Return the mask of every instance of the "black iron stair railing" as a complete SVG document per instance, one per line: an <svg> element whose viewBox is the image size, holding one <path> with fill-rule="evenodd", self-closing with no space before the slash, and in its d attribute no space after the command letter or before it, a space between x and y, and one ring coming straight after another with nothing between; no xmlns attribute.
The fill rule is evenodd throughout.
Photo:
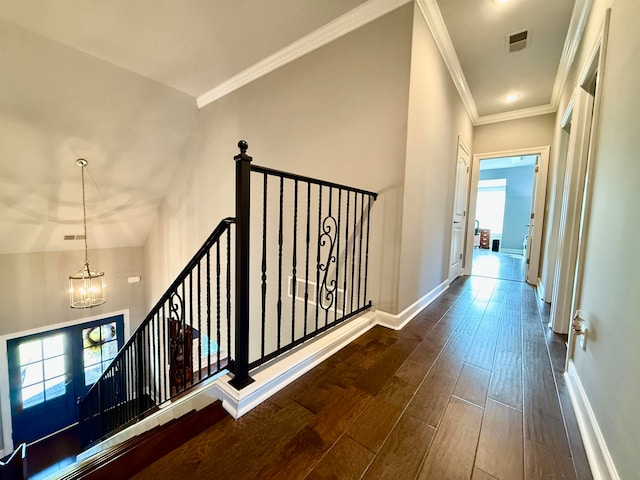
<svg viewBox="0 0 640 480"><path fill-rule="evenodd" d="M231 264L231 228L235 219L227 218L220 223L128 340L79 404L78 414L82 439L84 444L97 440L138 420L157 407L226 368L232 353Z"/></svg>
<svg viewBox="0 0 640 480"><path fill-rule="evenodd" d="M239 141L240 154L236 155L236 217L223 220L178 276L79 404L80 431L85 444L101 439L133 423L194 386L224 370L233 373L232 385L239 390L252 383L249 371L371 307L367 292L371 208L378 195L373 192L253 165L246 142ZM251 236L252 229L261 232L260 236ZM252 184L251 177L261 180Z"/></svg>

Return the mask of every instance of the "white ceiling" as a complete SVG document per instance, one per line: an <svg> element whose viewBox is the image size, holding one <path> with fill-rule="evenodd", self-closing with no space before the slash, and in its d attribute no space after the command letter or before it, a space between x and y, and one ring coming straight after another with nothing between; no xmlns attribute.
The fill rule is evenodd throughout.
<svg viewBox="0 0 640 480"><path fill-rule="evenodd" d="M176 89L193 97L197 97L237 73L354 8L365 0L137 0L54 0L1 0L0 18L71 47Z"/></svg>
<svg viewBox="0 0 640 480"><path fill-rule="evenodd" d="M554 84L567 34L575 0L511 0L506 3L500 3L489 0L437 0L443 18L477 108L480 117L515 110L550 104ZM507 35L526 29L529 35L527 48L513 53L507 53L506 40ZM511 93L520 94L519 99L511 104L504 101L504 97Z"/></svg>
<svg viewBox="0 0 640 480"><path fill-rule="evenodd" d="M30 0L0 0L0 230L0 253L82 249L82 242L64 242L63 235L82 233L80 171L74 160L87 157L87 198L90 248L143 245L176 168L197 112L196 100L252 69L253 65L301 43L301 38L326 37L325 31L335 31L336 22L356 28L365 11L387 11L410 0ZM490 0L417 0L421 8L431 11L439 6L448 32L461 68L457 75L467 82L472 98L465 101L482 116L550 104L574 0L511 0L510 4L496 5ZM505 54L504 35L520 28L529 28L532 33L531 48L510 57ZM513 90L521 93L520 101L510 106L500 102L501 96Z"/></svg>

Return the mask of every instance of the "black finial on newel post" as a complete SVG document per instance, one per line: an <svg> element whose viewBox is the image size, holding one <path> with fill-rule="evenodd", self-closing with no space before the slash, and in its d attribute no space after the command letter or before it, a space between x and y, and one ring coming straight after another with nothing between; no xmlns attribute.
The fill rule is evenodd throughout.
<svg viewBox="0 0 640 480"><path fill-rule="evenodd" d="M240 140L237 145L241 152L233 157L236 162L236 253L235 268L235 354L233 371L234 377L230 382L238 391L254 381L249 375L249 281L250 261L249 254L250 232L250 178L252 157L247 155L248 143L244 140Z"/></svg>

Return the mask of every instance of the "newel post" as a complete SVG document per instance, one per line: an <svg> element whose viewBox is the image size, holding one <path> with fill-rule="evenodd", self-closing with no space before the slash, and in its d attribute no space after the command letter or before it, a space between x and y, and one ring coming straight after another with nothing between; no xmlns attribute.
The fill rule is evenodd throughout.
<svg viewBox="0 0 640 480"><path fill-rule="evenodd" d="M235 342L234 377L229 383L239 391L254 381L249 375L249 310L250 236L250 163L253 159L246 154L248 147L247 141L242 140L237 143L241 153L233 157L236 163L236 217L235 294Z"/></svg>

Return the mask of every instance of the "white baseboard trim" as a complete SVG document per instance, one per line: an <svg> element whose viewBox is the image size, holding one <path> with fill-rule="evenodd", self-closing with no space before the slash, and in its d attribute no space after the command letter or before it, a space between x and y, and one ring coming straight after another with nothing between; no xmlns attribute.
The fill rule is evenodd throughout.
<svg viewBox="0 0 640 480"><path fill-rule="evenodd" d="M253 383L239 391L227 383L232 379L231 375L222 376L216 383L214 387L217 391L218 398L222 400L224 409L237 419L261 403L329 357L376 325L376 316L374 312L368 312L347 322L342 326L328 332L317 339L294 350L290 354L279 357L277 361L257 371L252 372Z"/></svg>
<svg viewBox="0 0 640 480"><path fill-rule="evenodd" d="M450 281L445 280L417 301L398 314L391 314L377 309L375 313L376 314L377 324L391 329L400 330L421 311L425 308L444 292L448 289Z"/></svg>
<svg viewBox="0 0 640 480"><path fill-rule="evenodd" d="M594 480L620 480L618 473L599 426L596 418L575 367L573 361L569 361L569 366L568 371L564 374L567 382L568 390L575 413L587 456L592 472Z"/></svg>
<svg viewBox="0 0 640 480"><path fill-rule="evenodd" d="M522 248L518 249L504 248L501 247L499 250L500 254L501 253L515 254L523 256L523 250Z"/></svg>

